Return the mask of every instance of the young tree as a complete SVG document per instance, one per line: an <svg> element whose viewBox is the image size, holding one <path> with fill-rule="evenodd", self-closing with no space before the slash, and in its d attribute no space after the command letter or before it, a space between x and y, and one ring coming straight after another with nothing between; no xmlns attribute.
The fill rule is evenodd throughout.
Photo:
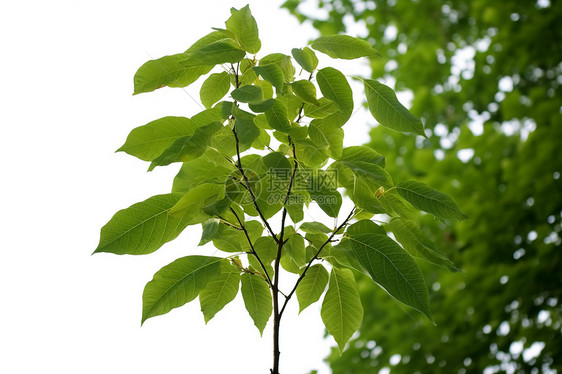
<svg viewBox="0 0 562 374"><path fill-rule="evenodd" d="M292 56L299 66L297 72L290 57L280 52L257 58L261 45L255 20L247 6L239 10L233 9L224 29L217 29L199 40L184 52L150 61L140 67L134 78L135 94L153 91L161 87L184 87L210 73L202 84L200 95L206 109L190 118L163 117L133 130L120 150L149 162L149 170L177 162L184 163L173 182L171 193L154 196L120 211L102 228L100 242L95 252L141 255L151 253L175 238L189 225L201 224L203 229L200 245L210 242L226 254L222 257L193 255L180 258L159 270L144 288L142 322L188 303L198 297L206 322L237 296L240 287L245 306L259 331L273 318L273 365L270 373L279 374L279 340L281 319L291 298L296 295L301 311L324 296L320 316L329 332L335 339L341 351L362 322L363 312L354 274L365 274L398 301L420 312L432 321L429 305L429 294L415 256L454 270L452 263L442 254L429 248L410 254L411 246L404 249L388 236L386 230L403 233L409 242L426 240L421 231L407 219L413 210L421 209L442 219L463 219L464 215L449 197L417 181L394 182L385 168L385 157L370 148L361 146L343 147L343 127L353 114L352 92L346 77L332 67L319 68L314 49L338 59L375 58L378 53L368 42L343 35L328 35L315 40L310 47L292 49ZM362 79L370 112L381 124L392 129L424 136L423 125L401 105L390 88L374 80ZM313 202L336 223L332 229L318 222L304 222L304 209ZM281 268L294 275L294 285L283 291L280 286ZM340 189L348 195L355 208L340 214L343 199ZM377 213L390 219L376 221L371 218ZM272 220L281 226L276 231Z"/></svg>

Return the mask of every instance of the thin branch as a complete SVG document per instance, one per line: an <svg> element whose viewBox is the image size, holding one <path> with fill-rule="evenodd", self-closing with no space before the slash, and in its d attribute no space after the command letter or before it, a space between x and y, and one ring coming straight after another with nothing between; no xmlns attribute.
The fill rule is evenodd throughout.
<svg viewBox="0 0 562 374"><path fill-rule="evenodd" d="M285 300L282 308L279 314L281 316L283 313L289 300L295 292L298 286L302 280L305 276L308 270L311 266L314 260L316 260L320 254L322 250L328 243L332 242L333 237L344 227L353 216L355 211L354 207L351 212L343 222L343 223L336 228L332 233L328 239L323 243L314 256L308 263L303 272L298 279L295 284L293 288Z"/></svg>
<svg viewBox="0 0 562 374"><path fill-rule="evenodd" d="M273 287L273 285L269 274L268 273L266 268L256 251L251 240L247 231L247 230L235 211L231 206L230 210L236 218L244 233L250 246L251 250L251 254L255 256L255 257L259 263L267 278L267 281L270 287Z"/></svg>
<svg viewBox="0 0 562 374"><path fill-rule="evenodd" d="M243 177L245 182L246 188L250 194L254 206L260 217L270 234L277 243L279 243L279 240L272 229L267 220L263 215L263 214L257 203L256 196L251 188L249 180L242 166L239 148L239 141L238 136L235 129L233 127L232 131L235 137L236 149L238 161L237 163L237 167Z"/></svg>

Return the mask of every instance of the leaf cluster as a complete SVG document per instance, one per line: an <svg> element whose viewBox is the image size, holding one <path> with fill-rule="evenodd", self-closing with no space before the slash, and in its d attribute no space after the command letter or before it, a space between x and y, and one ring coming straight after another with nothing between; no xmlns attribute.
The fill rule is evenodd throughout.
<svg viewBox="0 0 562 374"><path fill-rule="evenodd" d="M361 324L363 312L355 277L363 273L396 300L420 312L432 321L427 287L415 256L455 271L452 262L435 248L427 237L410 219L419 209L446 221L465 218L451 198L418 181L394 182L385 168L385 157L366 146L343 147L344 133L342 128L351 118L354 106L352 92L346 76L333 67L320 67L315 50L339 59L376 58L378 53L368 42L345 35L322 36L308 47L292 49L291 54L275 53L258 58L261 45L256 22L248 6L233 10L223 29L217 29L200 39L184 52L150 61L140 67L134 77L135 95L164 87L186 87L208 73L199 92L205 109L189 118L165 117L133 129L120 150L149 163L149 170L174 163L182 163L170 193L151 197L120 211L102 228L100 242L95 252L141 255L153 252L191 225L202 225L201 244L211 243L224 254L220 257L193 255L180 258L159 270L144 288L142 322L188 303L198 297L206 323L236 296L239 289L250 316L261 334L271 316L279 321L291 296L296 295L301 311L324 296L320 313L327 329L343 351L345 344ZM387 128L424 136L423 125L397 99L393 90L374 80L364 79L366 102L375 119ZM304 210L316 203L326 215L339 221L332 229L319 222L304 222ZM294 274L297 279L292 289L280 290L279 279L281 269ZM351 212L340 214L342 202L347 196L355 206ZM274 230L271 223L274 216L280 223L280 230ZM400 244L389 237L387 232L393 232Z"/></svg>

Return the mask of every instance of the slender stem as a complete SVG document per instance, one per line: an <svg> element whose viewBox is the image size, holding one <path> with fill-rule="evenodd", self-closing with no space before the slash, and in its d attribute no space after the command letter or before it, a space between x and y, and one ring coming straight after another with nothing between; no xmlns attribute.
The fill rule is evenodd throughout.
<svg viewBox="0 0 562 374"><path fill-rule="evenodd" d="M344 227L353 216L355 211L354 207L345 220L335 229L327 240L323 243L314 256L308 263L303 272L298 279L295 284L293 288L286 298L280 312L280 317L281 317L285 309L288 302L296 290L298 286L302 280L305 276L308 270L311 266L314 260L316 260L320 254L322 250L328 243L332 242L333 237Z"/></svg>
<svg viewBox="0 0 562 374"><path fill-rule="evenodd" d="M272 282L267 270L265 266L256 251L250 238L246 228L238 216L235 210L231 207L230 210L236 218L240 226L246 237L249 244L251 250L250 253L251 254L256 258L265 274L265 275L267 279L266 279L270 287L272 287Z"/></svg>
<svg viewBox="0 0 562 374"><path fill-rule="evenodd" d="M279 243L279 240L272 229L267 220L263 215L263 214L257 203L256 197L252 189L248 178L246 174L242 165L239 148L239 140L235 129L231 129L235 137L236 149L238 161L236 166L242 175L245 183L246 188L250 194L254 206L260 217L270 234L277 243Z"/></svg>

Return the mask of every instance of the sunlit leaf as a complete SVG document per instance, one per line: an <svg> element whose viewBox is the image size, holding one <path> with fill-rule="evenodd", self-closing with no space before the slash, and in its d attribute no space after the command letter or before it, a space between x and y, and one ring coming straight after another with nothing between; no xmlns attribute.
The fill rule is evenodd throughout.
<svg viewBox="0 0 562 374"><path fill-rule="evenodd" d="M261 44L259 36L257 23L251 13L249 6L247 5L239 10L231 7L231 17L226 22L226 28L234 34L238 42L243 49L250 53L255 54L260 50Z"/></svg>
<svg viewBox="0 0 562 374"><path fill-rule="evenodd" d="M348 269L341 269L333 268L330 274L329 286L323 301L321 311L321 317L329 333L333 336L337 343L341 354L347 342L359 327L363 318L363 310L356 283L352 271Z"/></svg>
<svg viewBox="0 0 562 374"><path fill-rule="evenodd" d="M214 104L224 97L228 93L230 86L230 75L226 72L211 74L203 83L201 87L200 92L201 101L206 108L210 108Z"/></svg>
<svg viewBox="0 0 562 374"><path fill-rule="evenodd" d="M420 120L413 116L398 100L394 91L387 86L375 80L364 79L364 87L369 109L374 118L382 125L386 127L397 131L414 133L425 137L423 126Z"/></svg>
<svg viewBox="0 0 562 374"><path fill-rule="evenodd" d="M201 310L204 315L205 321L206 323L213 318L215 314L221 310L236 297L239 289L240 277L240 270L236 267L226 261L221 262L220 275L219 275L208 283L199 296Z"/></svg>
<svg viewBox="0 0 562 374"><path fill-rule="evenodd" d="M431 188L423 183L416 181L410 181L397 184L395 188L401 196L418 209L431 213L440 218L445 219L455 219L462 220L468 218L460 210L455 202L447 195Z"/></svg>
<svg viewBox="0 0 562 374"><path fill-rule="evenodd" d="M272 298L269 287L264 279L259 276L251 274L242 274L241 279L241 290L245 306L247 310L261 334L263 334L263 331L272 313Z"/></svg>
<svg viewBox="0 0 562 374"><path fill-rule="evenodd" d="M299 305L299 313L301 313L304 309L318 300L324 291L328 283L329 275L328 271L320 264L315 264L309 268L305 276L296 289L296 294Z"/></svg>
<svg viewBox="0 0 562 374"><path fill-rule="evenodd" d="M172 193L174 194L157 195L117 212L107 224L102 227L99 244L94 253L103 252L118 254L132 254L136 255L152 253L165 243L176 238L190 222L186 219L169 217L168 212L181 198L182 194Z"/></svg>
<svg viewBox="0 0 562 374"><path fill-rule="evenodd" d="M376 57L381 55L366 41L346 35L327 35L319 38L314 41L311 46L314 49L326 54L332 58L349 59L355 59L361 57Z"/></svg>
<svg viewBox="0 0 562 374"><path fill-rule="evenodd" d="M168 265L165 266L155 273L153 278L145 287L143 294L143 303L142 324L149 318L167 313L171 310L181 306L195 299L206 286L208 282L214 280L220 273L221 262L226 260L218 257L196 256L187 256L178 259Z"/></svg>

